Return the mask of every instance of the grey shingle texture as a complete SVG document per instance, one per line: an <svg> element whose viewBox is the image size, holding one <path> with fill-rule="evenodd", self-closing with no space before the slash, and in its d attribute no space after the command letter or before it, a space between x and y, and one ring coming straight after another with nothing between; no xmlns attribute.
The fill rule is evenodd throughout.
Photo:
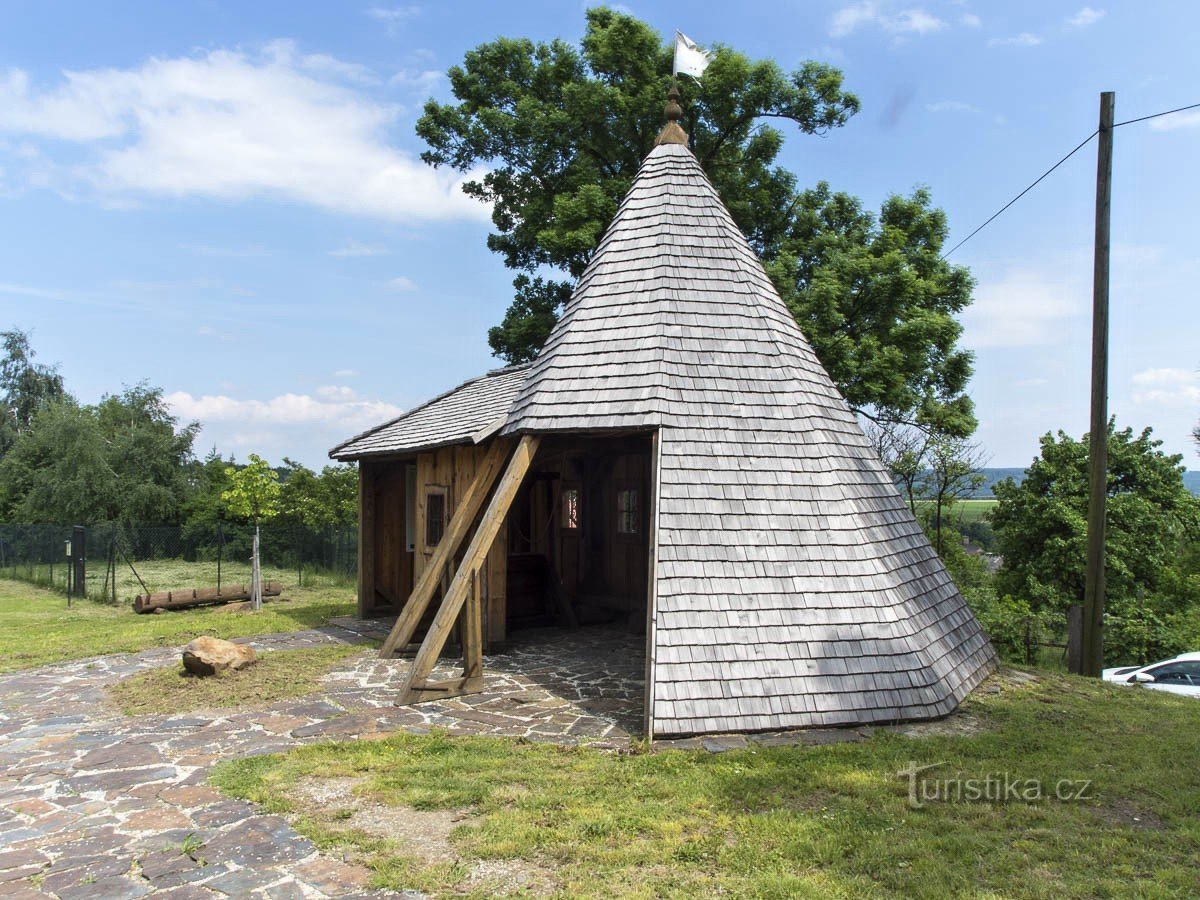
<svg viewBox="0 0 1200 900"><path fill-rule="evenodd" d="M659 735L822 726L929 718L948 714L996 664L990 645L869 443L690 150L666 143L651 151L539 358L520 377L505 433L659 429L657 557L651 657L652 728Z"/></svg>
<svg viewBox="0 0 1200 900"><path fill-rule="evenodd" d="M330 451L330 457L339 460L353 460L377 456L398 455L450 444L469 443L478 432L504 417L526 374L527 365L520 365L494 371L465 383L391 421L352 438Z"/></svg>

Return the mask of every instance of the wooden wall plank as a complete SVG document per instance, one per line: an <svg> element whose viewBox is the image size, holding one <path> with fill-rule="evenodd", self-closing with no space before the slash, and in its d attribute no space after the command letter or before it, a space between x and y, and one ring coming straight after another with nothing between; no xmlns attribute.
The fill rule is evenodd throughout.
<svg viewBox="0 0 1200 900"><path fill-rule="evenodd" d="M510 439L495 439L476 476L464 493L457 512L450 520L441 541L424 569L396 623L380 651L380 657L389 658L397 648L403 648L411 640L441 578L465 538L476 515L483 504L502 468L511 444ZM423 520L417 524L424 526Z"/></svg>

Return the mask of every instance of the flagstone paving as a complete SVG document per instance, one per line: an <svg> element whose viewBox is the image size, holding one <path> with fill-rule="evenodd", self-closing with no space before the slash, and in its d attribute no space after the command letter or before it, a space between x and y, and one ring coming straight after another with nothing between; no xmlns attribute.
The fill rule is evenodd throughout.
<svg viewBox="0 0 1200 900"><path fill-rule="evenodd" d="M308 741L378 736L399 730L422 732L437 727L458 734L485 734L623 748L640 723L643 688L643 638L616 631L591 627L569 633L550 630L519 635L506 654L485 659L485 690L480 694L406 707L394 706L408 661L377 659L369 649L346 659L325 680L320 694L259 708L126 717L107 701L105 687L138 671L177 663L177 647L101 657L0 676L0 895L8 898L218 898L222 896L286 898L397 896L368 890L369 870L320 852L281 817L265 814L253 804L226 797L205 784L211 766L223 759L282 751ZM327 628L245 640L261 652L363 641L379 626L339 619Z"/></svg>

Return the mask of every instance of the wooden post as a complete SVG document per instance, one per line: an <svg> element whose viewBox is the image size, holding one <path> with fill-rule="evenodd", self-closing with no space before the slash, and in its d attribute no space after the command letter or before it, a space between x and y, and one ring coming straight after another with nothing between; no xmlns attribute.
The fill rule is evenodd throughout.
<svg viewBox="0 0 1200 900"><path fill-rule="evenodd" d="M476 572L483 564L536 453L539 440L538 436L524 435L517 447L479 524L416 656L401 695L400 703L409 703L435 696L446 696L478 689L482 675L472 679L469 674L455 681L430 684L427 680L465 603Z"/></svg>
<svg viewBox="0 0 1200 900"><path fill-rule="evenodd" d="M458 505L433 555L426 565L393 628L380 651L380 658L390 658L398 649L402 649L411 641L447 566L451 562L500 472L511 444L510 440L497 438L487 454Z"/></svg>
<svg viewBox="0 0 1200 900"><path fill-rule="evenodd" d="M359 465L358 567L358 616L363 619L373 613L375 605L375 553L376 541L375 530L376 508L375 469L373 464L361 459Z"/></svg>
<svg viewBox="0 0 1200 900"><path fill-rule="evenodd" d="M1103 663L1103 616L1105 601L1105 566L1108 418L1107 401L1110 219L1115 96L1114 92L1103 92L1101 96L1098 141L1093 292L1092 360L1087 551L1083 624L1082 675L1099 678Z"/></svg>

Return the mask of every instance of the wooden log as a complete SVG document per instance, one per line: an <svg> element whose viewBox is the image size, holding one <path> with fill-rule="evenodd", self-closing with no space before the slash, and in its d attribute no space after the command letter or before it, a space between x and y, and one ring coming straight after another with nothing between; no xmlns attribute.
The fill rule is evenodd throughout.
<svg viewBox="0 0 1200 900"><path fill-rule="evenodd" d="M466 602L477 572L483 563L535 456L540 438L534 435L525 435L521 439L492 497L414 660L401 695L400 704L414 702L430 691L445 689L452 694L480 688L482 671L478 676L472 675L473 661L468 658L461 686L453 687L428 682L428 678Z"/></svg>
<svg viewBox="0 0 1200 900"><path fill-rule="evenodd" d="M508 439L497 439L489 451L462 499L453 513L443 535L380 651L380 658L390 658L397 649L411 642L418 626L428 607L434 592L449 564L465 537L501 470L511 444Z"/></svg>
<svg viewBox="0 0 1200 900"><path fill-rule="evenodd" d="M178 609L213 604L218 604L251 599L250 585L238 584L216 588L188 589L168 591L136 596L133 606L135 613L147 613L159 609ZM282 592L282 585L278 582L268 582L263 587L263 597L279 596Z"/></svg>

